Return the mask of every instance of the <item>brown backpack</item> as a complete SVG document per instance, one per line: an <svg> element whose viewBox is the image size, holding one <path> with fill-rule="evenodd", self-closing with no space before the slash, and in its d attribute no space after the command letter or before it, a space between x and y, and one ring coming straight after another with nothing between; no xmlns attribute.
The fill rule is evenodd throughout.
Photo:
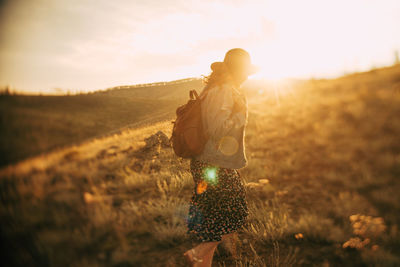
<svg viewBox="0 0 400 267"><path fill-rule="evenodd" d="M176 113L176 120L172 122L173 126L172 135L170 139L172 144L173 149L176 155L183 158L191 158L197 155L201 154L208 139L203 129L201 110L201 103L205 96L208 90L204 90L200 97L195 90L190 90L189 95L190 99L187 103L177 108Z"/></svg>

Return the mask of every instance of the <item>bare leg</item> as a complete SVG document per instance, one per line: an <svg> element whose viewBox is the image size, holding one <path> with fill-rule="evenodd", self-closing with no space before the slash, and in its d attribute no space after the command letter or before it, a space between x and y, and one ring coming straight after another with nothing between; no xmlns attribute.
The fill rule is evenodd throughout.
<svg viewBox="0 0 400 267"><path fill-rule="evenodd" d="M215 251L217 247L220 243L233 236L234 233L230 233L222 236L221 241L216 242L212 242L215 244L207 251L207 253L204 258L205 265L203 266L210 267L212 266L212 262Z"/></svg>
<svg viewBox="0 0 400 267"><path fill-rule="evenodd" d="M235 233L231 233L225 236L225 240L222 241L224 241L223 244L222 244L226 251L227 250L231 254L232 258L237 259L238 255L237 254L237 249L236 245L237 237L237 232L233 232Z"/></svg>
<svg viewBox="0 0 400 267"><path fill-rule="evenodd" d="M224 240L231 237L237 232L233 232L229 234L227 234L222 236L222 241L226 241Z"/></svg>

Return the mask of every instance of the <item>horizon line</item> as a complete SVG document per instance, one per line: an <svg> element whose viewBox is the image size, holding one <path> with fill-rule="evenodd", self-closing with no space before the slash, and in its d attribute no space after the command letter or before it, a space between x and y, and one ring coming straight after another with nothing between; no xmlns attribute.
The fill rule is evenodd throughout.
<svg viewBox="0 0 400 267"><path fill-rule="evenodd" d="M111 90L127 88L131 88L150 87L171 84L176 84L183 83L195 80L202 80L204 75L196 76L167 81L162 81L143 83L134 84L128 85L119 85L105 88L101 89L97 89L86 91L79 89L65 89L58 87L52 87L53 92L34 91L12 88L11 84L0 86L0 95L8 94L13 95L24 95L28 96L30 95L35 96L39 95L46 96L66 96L77 95L90 94L99 92L103 92ZM295 80L312 80L335 79L353 74L364 73L374 70L378 69L392 67L400 64L393 63L385 65L377 66L372 66L366 70L355 70L351 72L345 71L340 74L332 75L307 75L307 77L290 77L276 78L278 79L263 77L265 78L255 78L249 77L248 80L255 81L272 81Z"/></svg>

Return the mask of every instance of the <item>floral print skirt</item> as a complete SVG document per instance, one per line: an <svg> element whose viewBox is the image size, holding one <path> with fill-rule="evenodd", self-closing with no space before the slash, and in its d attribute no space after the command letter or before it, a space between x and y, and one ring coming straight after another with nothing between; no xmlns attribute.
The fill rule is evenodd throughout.
<svg viewBox="0 0 400 267"><path fill-rule="evenodd" d="M192 197L189 206L189 211L187 219L187 234L194 234L196 238L203 242L221 241L221 236L227 234L234 232L243 226L249 213L248 210L245 191L243 182L239 173L236 169L231 169L214 166L204 162L195 159L191 159L190 168L195 184Z"/></svg>

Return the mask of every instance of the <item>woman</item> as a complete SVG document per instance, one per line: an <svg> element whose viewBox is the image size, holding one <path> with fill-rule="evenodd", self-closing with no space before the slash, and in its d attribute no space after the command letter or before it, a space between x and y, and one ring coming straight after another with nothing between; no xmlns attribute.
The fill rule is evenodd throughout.
<svg viewBox="0 0 400 267"><path fill-rule="evenodd" d="M243 182L237 169L244 168L247 164L244 146L244 132L247 121L247 101L240 85L252 74L256 72L256 67L252 65L249 54L241 48L234 48L227 52L223 62L215 62L211 64L212 74L206 78L206 85L202 92L204 98L201 105L204 130L209 137L202 154L191 159L190 166L195 185L189 208L187 223L188 229L187 233L195 235L201 243L195 247L185 252L184 256L192 266L211 266L214 252L219 243L232 236L244 223L248 215L248 211Z"/></svg>

